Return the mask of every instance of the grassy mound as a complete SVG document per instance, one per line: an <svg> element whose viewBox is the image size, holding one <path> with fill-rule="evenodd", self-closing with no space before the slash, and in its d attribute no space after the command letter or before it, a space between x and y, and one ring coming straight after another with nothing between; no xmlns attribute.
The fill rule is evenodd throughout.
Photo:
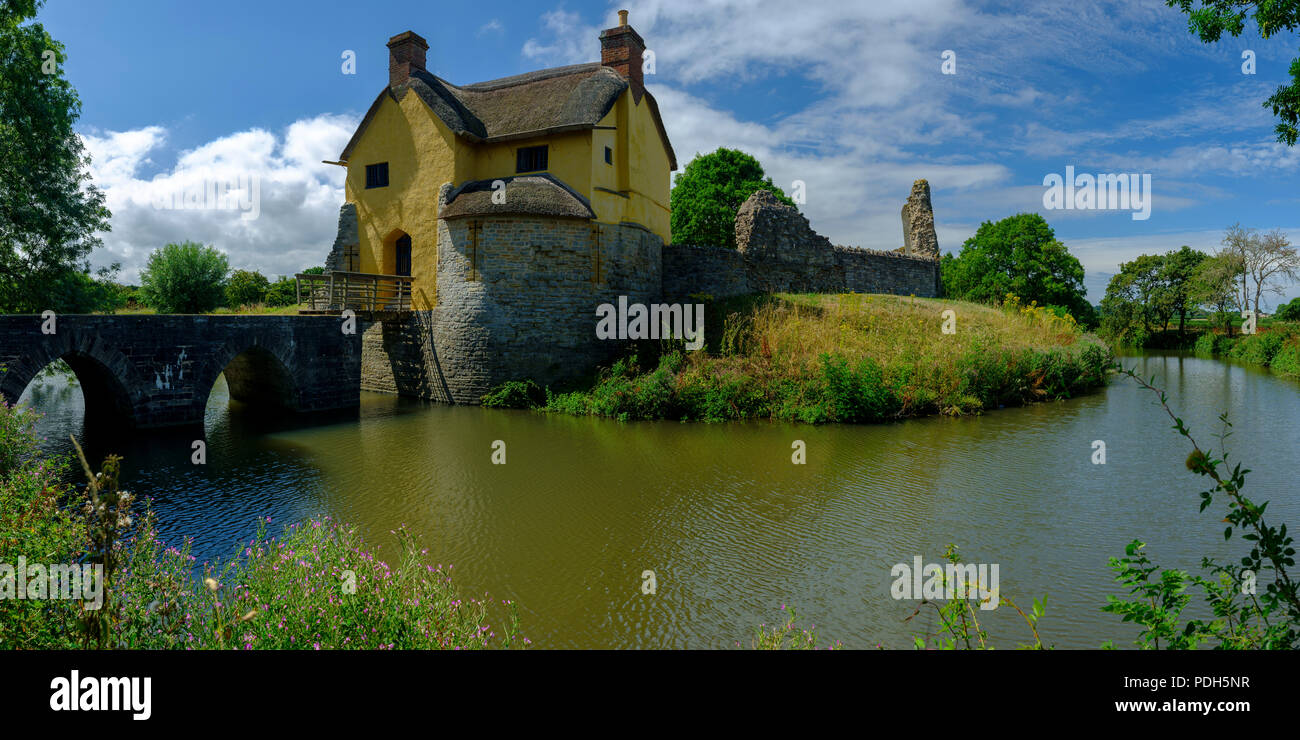
<svg viewBox="0 0 1300 740"><path fill-rule="evenodd" d="M544 402L523 383L505 384L484 397L490 405L528 407L566 413L632 419L725 420L763 418L809 422L872 422L926 415L972 413L991 408L1070 397L1105 384L1112 353L1102 341L1077 329L1072 320L1038 307L1012 303L996 308L957 301L878 295L779 295L714 302L706 309L706 349L686 353L677 341L642 347L601 374L589 389L557 394L547 389ZM954 311L955 333L943 333L944 311Z"/></svg>

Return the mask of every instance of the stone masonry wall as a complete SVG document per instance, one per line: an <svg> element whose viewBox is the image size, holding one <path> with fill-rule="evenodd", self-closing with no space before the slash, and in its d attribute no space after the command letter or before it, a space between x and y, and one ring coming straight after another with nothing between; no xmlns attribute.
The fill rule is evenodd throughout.
<svg viewBox="0 0 1300 740"><path fill-rule="evenodd" d="M721 297L763 292L889 293L930 297L939 295L938 261L935 256L832 246L829 240L813 231L806 218L795 209L777 200L770 192L758 191L741 206L735 222L737 250L672 244L663 248L663 300L670 302L687 300L693 293Z"/></svg>
<svg viewBox="0 0 1300 740"><path fill-rule="evenodd" d="M620 342L596 338L596 307L627 295L628 302L658 302L662 283L662 245L657 236L635 225L605 225L578 219L516 216L477 217L439 220L437 307L415 312L405 321L374 322L363 328L363 387L459 403L476 403L490 388L506 380L528 378L542 384L565 383L587 373L616 354Z"/></svg>

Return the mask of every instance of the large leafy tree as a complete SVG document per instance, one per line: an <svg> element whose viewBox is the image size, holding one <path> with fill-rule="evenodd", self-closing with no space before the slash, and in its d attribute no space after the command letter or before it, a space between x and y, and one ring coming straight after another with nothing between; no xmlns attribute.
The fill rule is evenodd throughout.
<svg viewBox="0 0 1300 740"><path fill-rule="evenodd" d="M1244 31L1247 18L1252 15L1263 38L1267 39L1279 33L1300 29L1300 0L1165 0L1168 6L1177 8L1188 15L1188 28L1204 43L1216 43L1225 31L1236 38ZM1300 56L1290 63L1291 82L1278 88L1276 92L1262 104L1270 108L1278 119L1275 129L1278 141L1290 146L1295 146L1300 130Z"/></svg>
<svg viewBox="0 0 1300 740"><path fill-rule="evenodd" d="M676 180L670 194L672 239L675 243L736 248L734 224L738 209L755 191L762 189L769 190L780 200L792 206L796 205L766 174L757 159L742 151L720 148L714 152L695 157Z"/></svg>
<svg viewBox="0 0 1300 740"><path fill-rule="evenodd" d="M1162 268L1159 277L1163 285L1163 298L1172 313L1178 315L1178 330L1180 335L1185 333L1187 314L1199 305L1192 295L1192 283L1196 269L1209 255L1184 245L1178 250L1172 251L1164 255Z"/></svg>
<svg viewBox="0 0 1300 740"><path fill-rule="evenodd" d="M89 273L88 255L100 242L95 233L109 230L103 194L88 182L88 158L73 126L80 114L80 98L62 74L60 66L66 59L62 45L50 37L41 24L30 22L42 0L7 0L0 4L0 311L71 310L61 298L67 291L50 291L50 286L82 280L68 276L69 272Z"/></svg>
<svg viewBox="0 0 1300 740"><path fill-rule="evenodd" d="M1240 307L1238 285L1239 276L1244 272L1244 263L1240 255L1228 249L1224 249L1198 264L1193 274L1189 290L1191 299L1199 305L1209 308L1231 337L1233 329L1233 311Z"/></svg>
<svg viewBox="0 0 1300 740"><path fill-rule="evenodd" d="M160 313L207 313L217 307L223 298L229 267L227 257L213 247L191 242L168 244L152 253L145 268L142 272L140 293L145 303Z"/></svg>
<svg viewBox="0 0 1300 740"><path fill-rule="evenodd" d="M1039 214L1022 213L995 222L984 222L973 236L966 241L957 256L946 255L940 263L945 294L952 298L989 303L1001 302L1009 294L1014 294L1023 302L1065 308L1081 325L1092 326L1095 322L1095 312L1085 298L1086 290L1083 285L1084 272L1081 264L1055 236L1054 231Z"/></svg>

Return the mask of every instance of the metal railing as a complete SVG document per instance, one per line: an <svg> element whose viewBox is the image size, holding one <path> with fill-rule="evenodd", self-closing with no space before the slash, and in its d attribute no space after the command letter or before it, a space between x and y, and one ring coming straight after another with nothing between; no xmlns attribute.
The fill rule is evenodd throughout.
<svg viewBox="0 0 1300 740"><path fill-rule="evenodd" d="M296 274L298 305L307 304L307 311L340 311L346 308L361 311L410 311L413 278L406 276L388 275L341 271L332 271L319 274Z"/></svg>

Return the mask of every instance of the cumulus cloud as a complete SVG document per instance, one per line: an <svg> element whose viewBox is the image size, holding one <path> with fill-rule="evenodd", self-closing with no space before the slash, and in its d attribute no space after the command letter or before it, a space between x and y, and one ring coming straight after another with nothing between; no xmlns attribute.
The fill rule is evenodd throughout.
<svg viewBox="0 0 1300 740"><path fill-rule="evenodd" d="M1224 189L1210 184L1212 177L1294 176L1300 153L1261 139L1272 129L1270 114L1259 105L1274 83L1261 77L1222 78L1202 84L1165 84L1161 103L1111 111L1113 84L1150 77L1153 68L1177 59L1216 60L1232 70L1240 50L1232 44L1204 45L1186 31L1184 19L1161 0L1114 0L1093 4L1050 2L1005 4L964 0L844 3L790 3L783 0L646 0L634 8L630 20L655 54L657 74L646 81L658 100L682 167L694 156L724 146L753 153L783 189L797 179L807 183L808 202L801 208L817 229L837 243L889 249L901 244L899 209L914 179L931 182L941 248L955 251L982 221L1025 211L1042 211L1043 176L1070 163L1081 171L1153 173L1155 220L1224 201ZM616 25L615 2L597 16L559 9L542 14L540 30L522 46L525 60L556 65L596 60L598 30ZM1134 229L1129 213L1059 211L1046 214L1068 236L1074 224L1106 224L1120 232ZM796 84L806 91L795 107L763 106L761 115L729 103L739 96L768 96L774 88ZM1285 41L1253 39L1260 58L1290 59ZM939 75L944 50L955 52L957 75Z"/></svg>
<svg viewBox="0 0 1300 740"><path fill-rule="evenodd" d="M123 281L136 282L150 252L167 243L189 240L210 244L227 254L233 268L258 270L269 276L295 273L305 267L322 263L333 240L338 208L343 202L344 169L321 162L336 159L359 121L351 116L322 115L293 122L279 133L256 128L234 133L180 152L162 162L168 131L159 125L121 132L92 131L81 136L92 159L91 172L94 181L105 193L107 205L112 212L112 231L103 235L104 247L92 256L97 265L121 262Z"/></svg>

